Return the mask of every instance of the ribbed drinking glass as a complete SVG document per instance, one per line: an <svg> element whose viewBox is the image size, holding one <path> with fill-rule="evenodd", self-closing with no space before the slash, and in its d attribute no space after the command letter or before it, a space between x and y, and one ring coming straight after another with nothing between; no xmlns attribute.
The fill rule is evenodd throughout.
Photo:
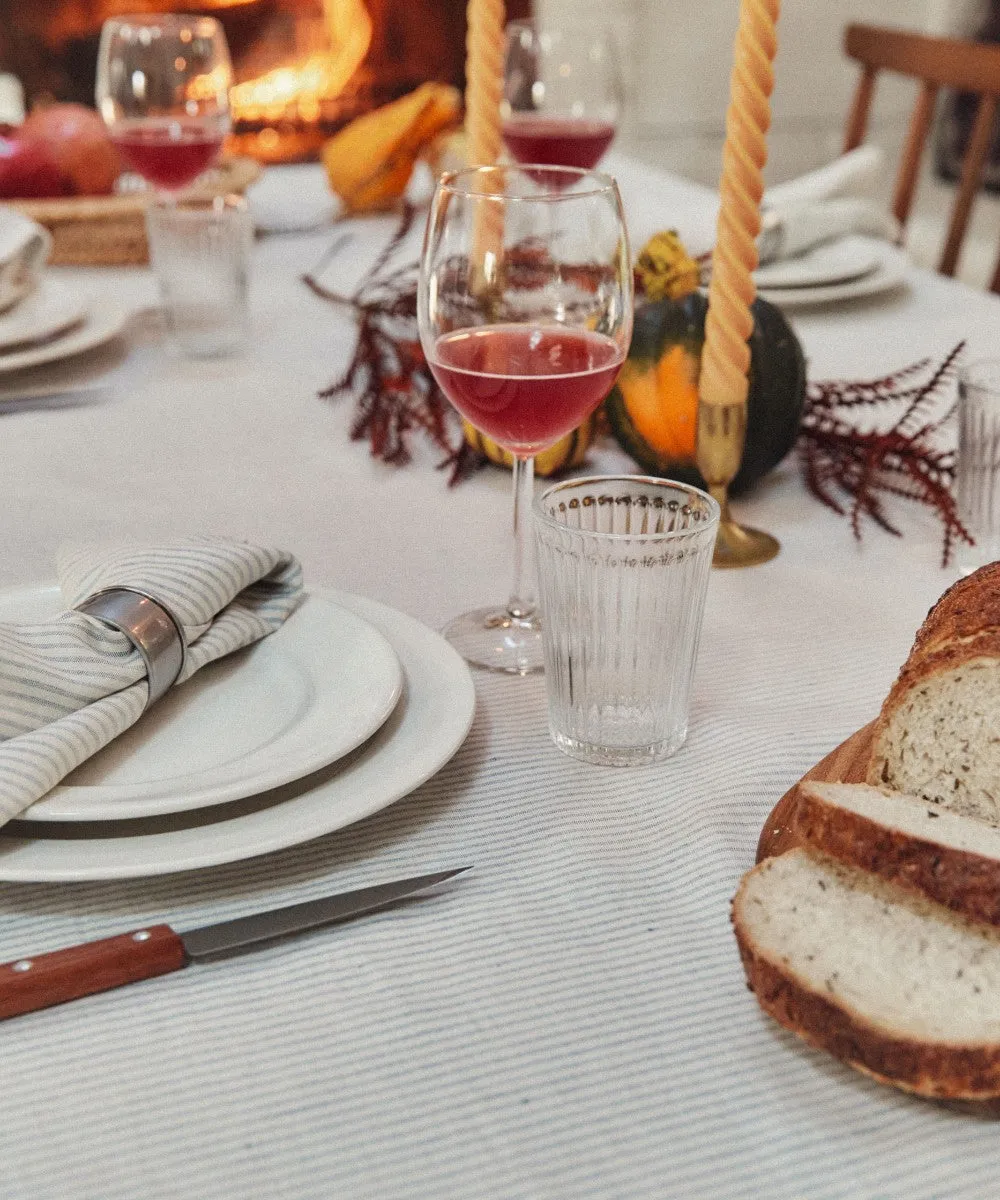
<svg viewBox="0 0 1000 1200"><path fill-rule="evenodd" d="M957 466L957 500L959 515L966 529L975 540L974 547L960 542L957 557L961 574L968 574L985 564L1000 559L1000 360L985 360L969 365L960 372L958 409L959 427Z"/></svg>
<svg viewBox="0 0 1000 1200"><path fill-rule="evenodd" d="M254 225L245 198L238 196L153 201L146 210L151 259L158 281L164 317L170 340L181 353L194 357L212 357L237 353L245 343L249 333L248 276Z"/></svg>
<svg viewBox="0 0 1000 1200"><path fill-rule="evenodd" d="M604 765L637 765L655 761L676 752L686 739L690 694L719 514L717 502L701 490L666 480L635 476L575 479L549 488L536 500L535 522L550 733L556 745L571 756Z"/></svg>

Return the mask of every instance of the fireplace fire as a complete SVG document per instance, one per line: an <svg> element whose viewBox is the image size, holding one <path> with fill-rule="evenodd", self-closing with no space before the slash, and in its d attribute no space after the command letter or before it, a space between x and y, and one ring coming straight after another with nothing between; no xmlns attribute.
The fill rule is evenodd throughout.
<svg viewBox="0 0 1000 1200"><path fill-rule="evenodd" d="M22 80L29 103L46 97L92 103L97 47L101 25L106 18L128 12L186 10L212 13L223 23L232 53L236 83L231 93L233 118L232 151L268 163L315 158L325 139L359 114L391 101L429 79L464 86L465 0L31 0L0 0L0 70L13 72ZM527 15L531 0L507 0L510 19Z"/></svg>
<svg viewBox="0 0 1000 1200"><path fill-rule="evenodd" d="M265 162L305 158L317 152L324 138L366 107L381 102L373 73L361 70L372 44L374 24L364 0L323 0L318 12L300 15L291 25L293 42L283 61L259 72L251 53L249 66L244 62L230 96L233 120L233 148ZM275 37L271 37L268 50L273 54ZM385 99L393 98L391 85Z"/></svg>

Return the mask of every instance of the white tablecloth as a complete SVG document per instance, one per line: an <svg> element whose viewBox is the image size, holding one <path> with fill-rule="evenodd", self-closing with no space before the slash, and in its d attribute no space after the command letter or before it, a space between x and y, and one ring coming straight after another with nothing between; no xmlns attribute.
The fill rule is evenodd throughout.
<svg viewBox="0 0 1000 1200"><path fill-rule="evenodd" d="M939 529L931 517L897 504L905 539L867 527L863 543L806 492L790 459L738 511L781 538L782 554L764 568L712 575L688 746L662 766L622 772L567 760L547 740L542 680L475 675L479 708L469 740L438 777L383 812L343 831L271 856L201 872L121 883L0 885L0 959L10 959L165 919L179 929L405 874L472 862L476 872L433 900L3 1024L0 1196L7 1198L276 1197L979 1197L997 1193L996 1131L992 1123L884 1089L799 1044L762 1016L746 988L728 921L728 902L774 800L820 756L875 713L926 610L954 575L941 569ZM61 540L121 533L152 539L203 529L264 538L301 556L309 583L372 596L437 627L457 611L503 596L507 580L509 477L492 469L451 491L429 452L403 470L380 465L347 436L352 407L315 396L344 366L352 344L351 322L297 281L335 236L329 230L259 242L253 274L254 341L243 358L209 364L171 359L149 321L140 321L105 390L3 417L1 587L47 580ZM794 317L815 377L870 377L969 340L972 355L991 352L1000 324L1000 302L917 271L904 292ZM713 198L698 187L616 160L635 243L657 228L677 226L695 251L713 235ZM89 286L143 304L154 294L146 270L74 273ZM365 221L339 262L355 276L391 222ZM277 178L293 202L300 175ZM603 450L594 465L624 462Z"/></svg>

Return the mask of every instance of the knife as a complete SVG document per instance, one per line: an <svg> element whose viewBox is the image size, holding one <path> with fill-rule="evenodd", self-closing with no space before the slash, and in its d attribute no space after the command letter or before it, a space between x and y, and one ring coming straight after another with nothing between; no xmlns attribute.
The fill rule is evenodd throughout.
<svg viewBox="0 0 1000 1200"><path fill-rule="evenodd" d="M197 960L242 951L272 940L369 913L423 892L472 868L464 867L363 888L178 933L166 924L153 925L115 936L0 965L0 1020L178 970Z"/></svg>

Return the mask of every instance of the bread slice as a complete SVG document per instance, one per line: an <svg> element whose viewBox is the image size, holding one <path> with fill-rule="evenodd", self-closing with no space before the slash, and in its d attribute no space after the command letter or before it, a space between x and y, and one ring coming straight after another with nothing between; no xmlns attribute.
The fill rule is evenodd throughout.
<svg viewBox="0 0 1000 1200"><path fill-rule="evenodd" d="M732 904L732 920L748 980L763 1009L798 1036L881 1081L924 1096L955 1099L985 1099L1000 1096L1000 930L968 920L924 898L906 892L865 872L801 848L764 861L744 876Z"/></svg>
<svg viewBox="0 0 1000 1200"><path fill-rule="evenodd" d="M807 781L799 785L791 826L800 841L847 864L871 872L888 881L923 894L972 919L1000 926L1000 830L979 820L953 812L915 796L873 788L866 785Z"/></svg>
<svg viewBox="0 0 1000 1200"><path fill-rule="evenodd" d="M867 782L914 794L965 815L1000 825L1000 635L988 634L908 662L887 699L875 729Z"/></svg>
<svg viewBox="0 0 1000 1200"><path fill-rule="evenodd" d="M1000 825L1000 562L985 566L949 588L931 610L917 634L909 656L884 703L873 734L873 749L866 782L917 795L969 816Z"/></svg>

